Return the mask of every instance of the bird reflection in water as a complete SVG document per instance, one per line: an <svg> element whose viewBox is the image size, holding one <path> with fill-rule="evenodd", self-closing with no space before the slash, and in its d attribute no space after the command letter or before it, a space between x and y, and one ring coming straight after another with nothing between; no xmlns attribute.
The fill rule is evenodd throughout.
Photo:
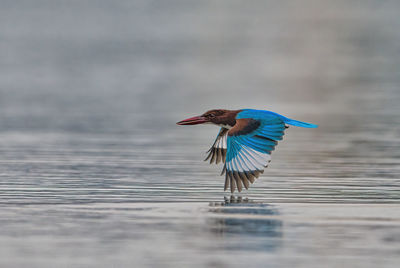
<svg viewBox="0 0 400 268"><path fill-rule="evenodd" d="M211 202L209 211L213 214L209 221L210 230L215 237L221 240L223 247L227 249L240 250L273 251L280 247L283 234L282 229L283 224L282 220L273 218L280 213L273 205L251 201L246 198L232 196L229 198L224 197L224 202Z"/></svg>

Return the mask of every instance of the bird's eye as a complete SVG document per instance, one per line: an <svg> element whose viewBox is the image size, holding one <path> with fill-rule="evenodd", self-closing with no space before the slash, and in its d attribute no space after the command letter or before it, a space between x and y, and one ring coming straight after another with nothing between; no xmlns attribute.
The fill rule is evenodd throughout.
<svg viewBox="0 0 400 268"><path fill-rule="evenodd" d="M213 114L209 114L209 118L210 117L212 118L216 116Z"/></svg>

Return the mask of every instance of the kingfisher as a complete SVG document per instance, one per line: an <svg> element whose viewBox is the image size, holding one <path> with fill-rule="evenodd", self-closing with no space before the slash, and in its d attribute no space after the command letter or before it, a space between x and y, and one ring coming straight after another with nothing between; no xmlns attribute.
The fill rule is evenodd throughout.
<svg viewBox="0 0 400 268"><path fill-rule="evenodd" d="M277 113L264 110L245 109L235 110L215 109L206 112L202 115L193 117L177 122L178 125L214 124L220 127L219 133L211 147L207 152L208 155L204 161L210 160L210 164L224 162L221 176L225 174L224 192L229 188L232 194L236 189L241 193L243 186L247 189L264 170L268 165L271 160L271 154L278 142L283 138L284 132L290 125L299 127L310 128L317 128L317 125L291 119Z"/></svg>

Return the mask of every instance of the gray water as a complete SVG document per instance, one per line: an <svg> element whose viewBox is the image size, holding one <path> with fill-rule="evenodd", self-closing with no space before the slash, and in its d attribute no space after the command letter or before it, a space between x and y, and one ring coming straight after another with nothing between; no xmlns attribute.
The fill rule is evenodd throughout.
<svg viewBox="0 0 400 268"><path fill-rule="evenodd" d="M121 1L10 1L0 0L0 267L374 267L398 267L400 256L400 12L399 1ZM178 127L175 122L213 108L251 108L271 110L292 118L319 124L319 129L289 128L273 154L270 166L249 190L231 197L223 191L224 178L219 176L221 168L202 161L219 128L211 126Z"/></svg>

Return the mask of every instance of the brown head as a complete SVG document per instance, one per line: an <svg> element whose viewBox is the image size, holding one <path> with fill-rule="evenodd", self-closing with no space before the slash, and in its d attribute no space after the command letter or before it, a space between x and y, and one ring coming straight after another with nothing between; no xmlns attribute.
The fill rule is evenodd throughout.
<svg viewBox="0 0 400 268"><path fill-rule="evenodd" d="M221 126L225 126L232 127L236 122L236 115L241 111L239 110L232 110L216 109L214 110L210 110L199 116L193 117L177 122L178 125L194 125L199 124L210 123Z"/></svg>

